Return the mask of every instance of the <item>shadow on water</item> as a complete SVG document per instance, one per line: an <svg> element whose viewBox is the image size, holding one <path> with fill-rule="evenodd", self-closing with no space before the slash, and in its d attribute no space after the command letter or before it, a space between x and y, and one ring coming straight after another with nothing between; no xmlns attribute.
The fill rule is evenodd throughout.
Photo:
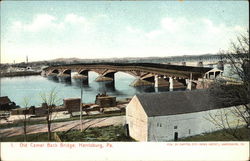
<svg viewBox="0 0 250 161"><path fill-rule="evenodd" d="M73 86L75 86L79 88L83 87L84 89L88 89L92 88L89 86L88 79L72 79L71 81Z"/></svg>
<svg viewBox="0 0 250 161"><path fill-rule="evenodd" d="M71 86L72 84L71 78L69 77L65 77L67 78L59 78L60 83L65 84L67 86Z"/></svg>
<svg viewBox="0 0 250 161"><path fill-rule="evenodd" d="M97 82L97 87L98 85L97 91L102 93L111 92L111 93L116 91L116 90L115 86L114 81L108 81L104 82Z"/></svg>
<svg viewBox="0 0 250 161"><path fill-rule="evenodd" d="M56 76L48 76L47 79L56 83L59 83L59 78Z"/></svg>

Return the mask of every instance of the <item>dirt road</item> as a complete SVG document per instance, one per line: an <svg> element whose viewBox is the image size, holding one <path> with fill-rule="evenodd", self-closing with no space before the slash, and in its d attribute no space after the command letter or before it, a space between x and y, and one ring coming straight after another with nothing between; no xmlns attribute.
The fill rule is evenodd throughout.
<svg viewBox="0 0 250 161"><path fill-rule="evenodd" d="M99 127L113 125L118 125L125 124L125 116L116 116L112 117L102 118L95 119L91 119L83 120L83 129L90 127ZM62 131L66 131L70 129L80 129L80 122L79 120L75 120L73 121L62 122L56 123L52 123L52 132ZM11 127L13 128L0 129L0 137L8 137L12 136L21 135L23 134L23 127ZM27 134L32 134L36 133L47 132L47 124L36 124L38 125L33 125L27 126Z"/></svg>

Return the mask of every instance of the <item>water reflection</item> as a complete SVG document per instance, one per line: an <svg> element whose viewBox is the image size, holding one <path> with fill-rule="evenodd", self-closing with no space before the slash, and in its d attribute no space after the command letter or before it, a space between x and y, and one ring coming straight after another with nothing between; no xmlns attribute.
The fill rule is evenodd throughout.
<svg viewBox="0 0 250 161"><path fill-rule="evenodd" d="M66 77L60 77L59 79L60 83L62 83L66 85L67 86L71 86L72 84L71 78L69 77L64 78Z"/></svg>
<svg viewBox="0 0 250 161"><path fill-rule="evenodd" d="M90 88L89 84L87 79L72 79L71 81L72 85L80 88L82 87L83 88Z"/></svg>
<svg viewBox="0 0 250 161"><path fill-rule="evenodd" d="M56 76L48 76L47 79L56 83L59 83L59 78Z"/></svg>

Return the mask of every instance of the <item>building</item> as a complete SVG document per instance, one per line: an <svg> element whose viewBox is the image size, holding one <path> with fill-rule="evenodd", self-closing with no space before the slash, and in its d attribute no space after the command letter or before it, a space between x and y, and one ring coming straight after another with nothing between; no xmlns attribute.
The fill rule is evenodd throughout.
<svg viewBox="0 0 250 161"><path fill-rule="evenodd" d="M217 126L210 121L209 120L209 114L214 115L218 114L218 112L224 112L231 109L233 104L235 105L240 103L236 101L229 100L222 101L213 94L208 90L195 90L193 91L181 91L162 93L155 93L139 94L133 97L131 101L128 105L126 109L126 118L127 126L129 130L129 135L133 138L138 141L165 141L178 140L178 138L181 138L219 130ZM231 123L234 124L235 123L234 119L231 119Z"/></svg>
<svg viewBox="0 0 250 161"><path fill-rule="evenodd" d="M3 96L1 97L0 98L0 110L4 110L3 111L7 110L8 111L15 108L18 108L20 106L15 106L17 105L13 102L11 102L11 100L7 97L9 96Z"/></svg>
<svg viewBox="0 0 250 161"><path fill-rule="evenodd" d="M63 99L64 104L64 108L68 110L69 113L76 112L76 111L80 111L80 109L81 99L79 98L67 98Z"/></svg>
<svg viewBox="0 0 250 161"><path fill-rule="evenodd" d="M117 105L116 101L116 97L112 96L109 96L105 94L98 94L96 97L95 103L101 107L115 107Z"/></svg>

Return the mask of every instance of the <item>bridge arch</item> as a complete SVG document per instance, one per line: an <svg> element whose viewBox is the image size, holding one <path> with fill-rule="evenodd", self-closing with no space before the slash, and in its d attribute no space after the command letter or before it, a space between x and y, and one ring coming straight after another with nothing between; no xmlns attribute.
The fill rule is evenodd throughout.
<svg viewBox="0 0 250 161"><path fill-rule="evenodd" d="M58 74L59 74L59 70L58 69L54 69L54 71L53 69L51 73Z"/></svg>
<svg viewBox="0 0 250 161"><path fill-rule="evenodd" d="M67 74L71 75L71 69L67 69L62 72L63 74Z"/></svg>
<svg viewBox="0 0 250 161"><path fill-rule="evenodd" d="M78 74L83 75L88 75L88 72L91 70L80 70L78 73Z"/></svg>
<svg viewBox="0 0 250 161"><path fill-rule="evenodd" d="M88 75L88 72L93 72L99 74L101 73L94 69L80 69L78 72L78 74Z"/></svg>

